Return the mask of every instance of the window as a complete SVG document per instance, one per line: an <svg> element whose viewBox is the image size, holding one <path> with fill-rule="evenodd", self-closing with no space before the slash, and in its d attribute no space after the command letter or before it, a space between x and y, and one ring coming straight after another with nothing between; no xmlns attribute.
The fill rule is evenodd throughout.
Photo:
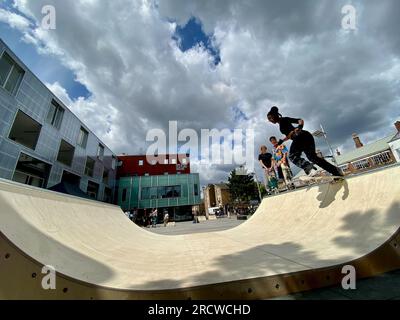
<svg viewBox="0 0 400 320"><path fill-rule="evenodd" d="M17 91L22 79L24 74L24 70L6 53L4 53L0 60L0 86L6 90L10 93L14 95Z"/></svg>
<svg viewBox="0 0 400 320"><path fill-rule="evenodd" d="M169 160L167 159L164 160L164 165L168 165L169 164Z"/></svg>
<svg viewBox="0 0 400 320"><path fill-rule="evenodd" d="M17 164L12 180L21 183L26 184L37 187L44 188L46 187L47 182L51 169L50 165L39 160L29 156L23 153L21 153L20 157Z"/></svg>
<svg viewBox="0 0 400 320"><path fill-rule="evenodd" d="M97 200L99 191L99 186L98 184L91 181L89 181L88 184L87 191L87 195L91 198Z"/></svg>
<svg viewBox="0 0 400 320"><path fill-rule="evenodd" d="M66 142L67 141L62 140L60 145L57 161L68 166L71 166L73 160L75 149L73 146Z"/></svg>
<svg viewBox="0 0 400 320"><path fill-rule="evenodd" d="M167 187L158 187L158 196L157 194L158 199L161 199L165 198L165 188Z"/></svg>
<svg viewBox="0 0 400 320"><path fill-rule="evenodd" d="M105 203L109 203L112 204L113 200L113 198L112 189L107 187L104 189L104 193L103 200Z"/></svg>
<svg viewBox="0 0 400 320"><path fill-rule="evenodd" d="M148 200L153 199L151 200L160 199L164 199L177 198L181 197L181 186L168 186L164 187L148 187L142 188L141 193L141 199L144 200Z"/></svg>
<svg viewBox="0 0 400 320"><path fill-rule="evenodd" d="M387 164L393 161L392 160L392 159L389 151L382 153L372 157L374 164L378 166Z"/></svg>
<svg viewBox="0 0 400 320"><path fill-rule="evenodd" d="M54 100L52 100L49 111L47 117L46 121L55 128L60 129L64 113L64 109Z"/></svg>
<svg viewBox="0 0 400 320"><path fill-rule="evenodd" d="M85 169L85 175L90 176L88 177L93 177L94 173L95 161L89 157L87 157L87 159Z"/></svg>
<svg viewBox="0 0 400 320"><path fill-rule="evenodd" d="M81 126L80 131L78 138L78 145L85 149L87 147L88 137L89 134L87 130L86 130L82 127Z"/></svg>
<svg viewBox="0 0 400 320"><path fill-rule="evenodd" d="M182 160L182 164L185 165L187 164L187 158L183 158Z"/></svg>
<svg viewBox="0 0 400 320"><path fill-rule="evenodd" d="M104 169L103 176L103 182L104 184L108 184L109 182L109 171L108 169Z"/></svg>
<svg viewBox="0 0 400 320"><path fill-rule="evenodd" d="M144 165L144 161L143 160L139 160L139 166L143 166Z"/></svg>
<svg viewBox="0 0 400 320"><path fill-rule="evenodd" d="M127 199L127 189L123 189L122 192L122 202L125 202Z"/></svg>
<svg viewBox="0 0 400 320"><path fill-rule="evenodd" d="M177 164L177 159L172 159L172 164L175 165Z"/></svg>
<svg viewBox="0 0 400 320"><path fill-rule="evenodd" d="M116 168L116 161L117 161L115 157L116 156L112 156L112 165L111 163L112 170L115 170Z"/></svg>
<svg viewBox="0 0 400 320"><path fill-rule="evenodd" d="M38 141L42 126L37 122L24 113L18 110L16 117L9 135L9 139L10 139L20 144L33 150L35 149Z"/></svg>
<svg viewBox="0 0 400 320"><path fill-rule="evenodd" d="M141 191L141 198L142 200L146 200L150 199L150 188L148 187L144 188L142 188Z"/></svg>
<svg viewBox="0 0 400 320"><path fill-rule="evenodd" d="M347 173L351 172L349 168L349 165L342 165L341 167L340 165L340 169L344 172L342 173Z"/></svg>
<svg viewBox="0 0 400 320"><path fill-rule="evenodd" d="M199 193L198 184L194 184L194 196L199 196Z"/></svg>
<svg viewBox="0 0 400 320"><path fill-rule="evenodd" d="M157 199L158 197L158 189L157 187L153 187L151 188L150 189L150 193L149 195L150 199Z"/></svg>
<svg viewBox="0 0 400 320"><path fill-rule="evenodd" d="M370 164L368 160L366 159L352 163L354 167L358 170L366 169L370 167Z"/></svg>
<svg viewBox="0 0 400 320"><path fill-rule="evenodd" d="M103 145L99 144L98 146L97 153L97 157L101 160L105 159L104 158L104 151L105 149Z"/></svg>
<svg viewBox="0 0 400 320"><path fill-rule="evenodd" d="M179 186L174 186L172 187L167 187L166 190L166 197L169 198L177 198L181 196L181 187Z"/></svg>

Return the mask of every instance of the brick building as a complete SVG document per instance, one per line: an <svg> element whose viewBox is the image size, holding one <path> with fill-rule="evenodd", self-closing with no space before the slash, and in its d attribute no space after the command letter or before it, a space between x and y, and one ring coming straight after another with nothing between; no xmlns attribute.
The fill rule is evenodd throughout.
<svg viewBox="0 0 400 320"><path fill-rule="evenodd" d="M361 139L357 134L353 134L353 138L355 145L355 149L342 155L336 155L335 158L339 166L345 174L350 174L363 172L386 166L391 165L397 162L395 155L390 145L390 144L400 132L396 126L396 132L378 140L368 144L364 144Z"/></svg>

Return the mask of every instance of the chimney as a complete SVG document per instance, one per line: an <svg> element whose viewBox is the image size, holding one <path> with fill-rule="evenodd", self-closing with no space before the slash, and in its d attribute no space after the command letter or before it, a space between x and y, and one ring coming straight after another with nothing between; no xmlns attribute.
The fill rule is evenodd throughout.
<svg viewBox="0 0 400 320"><path fill-rule="evenodd" d="M400 121L397 121L395 124L395 126L397 130L397 132L399 132L400 134Z"/></svg>
<svg viewBox="0 0 400 320"><path fill-rule="evenodd" d="M357 134L353 134L352 136L355 143L357 149L362 148L364 146L359 137Z"/></svg>

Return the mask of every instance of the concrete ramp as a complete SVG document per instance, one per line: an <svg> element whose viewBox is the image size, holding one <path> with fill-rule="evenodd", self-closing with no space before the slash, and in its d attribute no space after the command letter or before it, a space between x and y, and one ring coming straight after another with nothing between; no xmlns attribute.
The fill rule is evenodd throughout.
<svg viewBox="0 0 400 320"><path fill-rule="evenodd" d="M118 207L62 195L1 180L0 189L0 298L9 299L256 299L273 297L341 283L343 276L342 267L349 264L355 267L359 278L368 277L400 268L400 167L388 169L351 178L340 184L325 184L265 199L257 212L250 220L236 228L221 232L175 236L164 236L151 233L132 224ZM56 290L43 290L42 285L42 268L46 265L53 266L57 272Z"/></svg>

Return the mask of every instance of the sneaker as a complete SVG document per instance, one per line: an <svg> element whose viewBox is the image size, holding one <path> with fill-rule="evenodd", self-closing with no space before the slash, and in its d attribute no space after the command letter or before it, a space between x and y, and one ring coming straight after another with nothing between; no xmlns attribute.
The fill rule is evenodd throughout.
<svg viewBox="0 0 400 320"><path fill-rule="evenodd" d="M306 175L310 176L310 175L314 169L315 172L316 168L312 165L311 164L304 169L304 170L306 174Z"/></svg>
<svg viewBox="0 0 400 320"><path fill-rule="evenodd" d="M314 168L310 171L309 175L310 177L314 177L318 176L319 172L315 169Z"/></svg>

